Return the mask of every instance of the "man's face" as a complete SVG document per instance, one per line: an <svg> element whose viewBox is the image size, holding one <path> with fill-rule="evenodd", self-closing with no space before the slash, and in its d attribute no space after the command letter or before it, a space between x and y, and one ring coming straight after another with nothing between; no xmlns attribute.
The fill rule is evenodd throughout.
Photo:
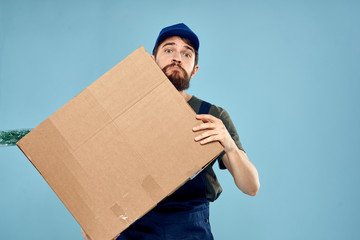
<svg viewBox="0 0 360 240"><path fill-rule="evenodd" d="M175 36L169 38L162 42L155 57L155 61L169 79L177 89L178 91L182 91L188 88L190 79L194 76L198 69L198 66L195 66L195 51L190 45L183 41L180 37Z"/></svg>

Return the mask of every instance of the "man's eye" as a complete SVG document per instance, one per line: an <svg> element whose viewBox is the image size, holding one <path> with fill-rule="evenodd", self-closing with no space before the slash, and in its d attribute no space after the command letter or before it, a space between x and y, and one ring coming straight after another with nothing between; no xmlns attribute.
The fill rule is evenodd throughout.
<svg viewBox="0 0 360 240"><path fill-rule="evenodd" d="M184 56L188 58L191 58L191 54L187 53L184 53Z"/></svg>
<svg viewBox="0 0 360 240"><path fill-rule="evenodd" d="M169 49L166 49L165 52L167 53L171 53L173 51Z"/></svg>

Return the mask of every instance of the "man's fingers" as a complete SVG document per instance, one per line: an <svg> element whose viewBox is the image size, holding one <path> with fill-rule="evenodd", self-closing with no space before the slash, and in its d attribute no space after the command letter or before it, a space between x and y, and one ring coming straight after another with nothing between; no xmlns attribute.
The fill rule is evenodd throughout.
<svg viewBox="0 0 360 240"><path fill-rule="evenodd" d="M205 123L204 123L194 127L193 130L194 131L198 131L208 129L214 129L216 128L216 124L209 122Z"/></svg>
<svg viewBox="0 0 360 240"><path fill-rule="evenodd" d="M220 139L222 138L218 135L212 135L210 136L209 136L200 141L200 144L203 144L201 145L216 141L219 141L221 144Z"/></svg>
<svg viewBox="0 0 360 240"><path fill-rule="evenodd" d="M211 115L207 114L203 114L199 115L195 115L198 120L202 120L204 123L198 125L194 127L193 128L194 133L195 132L203 130L208 130L203 132L194 138L195 141L200 142L200 144L206 144L210 142L212 142L219 141L224 147L225 145L226 139L226 135L225 133L226 129L222 121L219 119Z"/></svg>
<svg viewBox="0 0 360 240"><path fill-rule="evenodd" d="M196 115L196 118L199 120L201 120L205 122L214 122L218 119L213 116L209 114L199 114L201 115Z"/></svg>
<svg viewBox="0 0 360 240"><path fill-rule="evenodd" d="M213 131L207 131L195 137L195 141L199 141L212 135L216 135L216 131L212 130Z"/></svg>

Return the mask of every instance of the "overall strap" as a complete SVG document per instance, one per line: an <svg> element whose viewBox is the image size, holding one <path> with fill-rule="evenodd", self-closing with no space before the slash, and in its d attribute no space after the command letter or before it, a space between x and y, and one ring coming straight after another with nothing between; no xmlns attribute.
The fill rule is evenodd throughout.
<svg viewBox="0 0 360 240"><path fill-rule="evenodd" d="M198 114L208 114L211 106L211 104L205 101L202 101L201 105L200 106Z"/></svg>
<svg viewBox="0 0 360 240"><path fill-rule="evenodd" d="M200 106L198 114L209 114L210 107L213 105L205 101L202 101L201 105ZM225 169L226 168L221 160L220 162L219 160L219 164L221 169ZM218 159L221 159L222 157L225 153L224 151L219 155ZM215 161L209 164L212 166L215 164Z"/></svg>

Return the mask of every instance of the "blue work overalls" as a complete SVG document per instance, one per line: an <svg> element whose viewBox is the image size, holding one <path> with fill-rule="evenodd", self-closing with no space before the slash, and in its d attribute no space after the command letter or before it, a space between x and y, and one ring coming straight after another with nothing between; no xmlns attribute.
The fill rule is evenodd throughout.
<svg viewBox="0 0 360 240"><path fill-rule="evenodd" d="M120 234L117 240L192 240L213 240L213 236L211 232L209 221L209 203L206 198L205 171L201 171L194 179L188 181L181 187L171 195L162 201L153 209L135 222ZM211 104L203 101L198 112L200 114L208 114Z"/></svg>

